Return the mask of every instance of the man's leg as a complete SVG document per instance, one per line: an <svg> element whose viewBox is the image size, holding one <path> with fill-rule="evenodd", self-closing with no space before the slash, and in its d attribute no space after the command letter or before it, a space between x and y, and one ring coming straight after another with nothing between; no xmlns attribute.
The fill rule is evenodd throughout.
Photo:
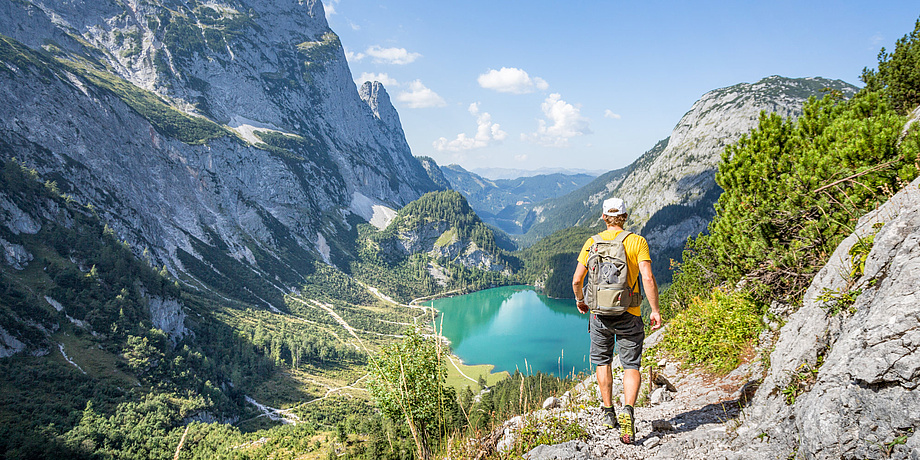
<svg viewBox="0 0 920 460"><path fill-rule="evenodd" d="M626 315L624 322L617 330L617 336L620 359L624 369L623 379L624 391L624 406L618 415L618 420L620 427L620 438L623 443L630 444L635 441L634 406L639 393L641 381L641 375L640 371L644 337L644 327L641 318L630 315Z"/></svg>
<svg viewBox="0 0 920 460"><path fill-rule="evenodd" d="M609 428L615 429L619 427L616 413L613 407L612 383L613 383L611 363L615 345L615 337L613 331L609 330L603 322L598 320L596 316L592 315L589 321L589 329L591 340L591 347L590 352L592 364L596 365L596 373L598 386L603 404L602 413L603 424Z"/></svg>
<svg viewBox="0 0 920 460"><path fill-rule="evenodd" d="M634 406L638 396L641 383L641 371L634 369L625 369L623 378L624 394L625 405ZM600 385L600 374L598 374L598 381ZM600 367L598 367L598 372L600 372ZM608 375L609 373L609 365L608 368Z"/></svg>
<svg viewBox="0 0 920 460"><path fill-rule="evenodd" d="M598 385L601 395L604 407L613 407L612 398L612 375L611 364L605 365L598 365L596 370Z"/></svg>

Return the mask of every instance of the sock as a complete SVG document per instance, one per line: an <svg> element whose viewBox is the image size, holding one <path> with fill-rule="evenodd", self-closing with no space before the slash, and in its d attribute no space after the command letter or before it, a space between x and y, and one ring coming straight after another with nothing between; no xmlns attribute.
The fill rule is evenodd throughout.
<svg viewBox="0 0 920 460"><path fill-rule="evenodd" d="M623 410L628 412L631 417L634 413L634 409L633 406L629 405L624 405Z"/></svg>
<svg viewBox="0 0 920 460"><path fill-rule="evenodd" d="M606 406L602 406L602 410L605 412L614 412L615 410L616 409L612 406L608 407Z"/></svg>

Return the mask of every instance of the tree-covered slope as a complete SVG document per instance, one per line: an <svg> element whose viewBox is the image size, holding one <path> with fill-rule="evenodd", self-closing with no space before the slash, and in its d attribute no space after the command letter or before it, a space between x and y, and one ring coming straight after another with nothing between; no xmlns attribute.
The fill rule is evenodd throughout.
<svg viewBox="0 0 920 460"><path fill-rule="evenodd" d="M453 190L429 193L401 208L387 227L379 231L368 225L359 227L359 259L351 271L358 277L364 279L393 296L404 301L446 290L468 291L511 282L510 276L517 268L518 261L504 249L495 232L483 222L460 193Z"/></svg>
<svg viewBox="0 0 920 460"><path fill-rule="evenodd" d="M282 294L285 312L264 309L261 302L230 298L213 291L196 289L171 278L165 268L152 266L152 259L136 258L129 243L118 239L91 205L83 205L61 190L55 181L40 182L37 172L9 160L0 167L0 379L0 450L15 458L150 458L172 456L186 427L200 440L189 450L230 449L226 441L248 442L248 432L281 424L265 418L257 403L286 410L278 415L300 423L295 439L312 436L317 430L330 430L353 414L373 415L365 393L350 386L363 378L369 353L392 341L419 313L380 300L354 279L321 263L302 273L305 281L298 293ZM271 437L295 436L288 430L274 428ZM303 444L308 451L320 448L311 441ZM214 431L220 438L200 441Z"/></svg>
<svg viewBox="0 0 920 460"><path fill-rule="evenodd" d="M920 127L916 124L920 97L920 20L914 31L898 41L894 53L881 52L878 69L866 69L862 77L867 86L852 98L830 97L809 100L797 120L763 113L756 129L725 150L715 179L724 190L716 204L716 215L707 233L690 241L675 281L662 299L664 316L671 319L663 341L670 354L711 370L717 362L748 360L752 349L759 351L751 380L755 393L749 398L734 437L721 439L722 448L741 458L800 456L811 458L908 458L918 450L917 417L905 408L917 406L917 347L905 346L920 337L917 321L916 281L918 222L920 218Z"/></svg>

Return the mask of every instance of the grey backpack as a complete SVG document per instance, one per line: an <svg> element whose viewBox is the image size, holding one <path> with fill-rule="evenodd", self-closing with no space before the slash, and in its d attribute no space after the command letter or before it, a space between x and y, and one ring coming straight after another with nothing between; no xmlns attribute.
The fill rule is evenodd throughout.
<svg viewBox="0 0 920 460"><path fill-rule="evenodd" d="M623 241L632 233L624 230L618 234L614 240L609 241L605 240L599 235L592 236L594 242L589 250L587 262L587 281L584 287L584 297L586 303L593 313L600 315L620 315L629 308L641 305L641 297L629 284L626 252Z"/></svg>

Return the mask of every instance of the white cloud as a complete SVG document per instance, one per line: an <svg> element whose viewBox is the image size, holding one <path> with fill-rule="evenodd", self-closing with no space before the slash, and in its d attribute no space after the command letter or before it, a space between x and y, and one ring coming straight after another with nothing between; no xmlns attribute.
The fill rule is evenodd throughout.
<svg viewBox="0 0 920 460"><path fill-rule="evenodd" d="M621 119L621 115L617 114L613 112L609 109L606 109L604 115L605 118L617 119Z"/></svg>
<svg viewBox="0 0 920 460"><path fill-rule="evenodd" d="M871 36L869 40L872 45L876 46L880 44L884 41L884 37L881 33L877 33L872 36Z"/></svg>
<svg viewBox="0 0 920 460"><path fill-rule="evenodd" d="M526 154L518 154L513 156L516 161L523 162L527 161L528 157L528 155Z"/></svg>
<svg viewBox="0 0 920 460"><path fill-rule="evenodd" d="M545 146L558 147L566 147L570 138L577 136L591 133L590 126L590 120L580 114L580 108L572 105L561 99L561 94L553 93L540 105L546 119L538 120L539 125L537 131L531 134L521 134L521 139Z"/></svg>
<svg viewBox="0 0 920 460"><path fill-rule="evenodd" d="M328 23L331 16L336 14L335 5L339 3L339 0L329 0L323 3L325 14Z"/></svg>
<svg viewBox="0 0 920 460"><path fill-rule="evenodd" d="M520 94L530 93L536 90L546 90L549 86L547 82L541 78L537 77L531 78L526 71L516 68L509 68L503 67L499 70L491 69L486 73L480 75L477 81L481 87L501 92Z"/></svg>
<svg viewBox="0 0 920 460"><path fill-rule="evenodd" d="M345 49L345 53L347 61L352 63L360 61L367 56L363 53L359 53L361 52L356 53L346 48Z"/></svg>
<svg viewBox="0 0 920 460"><path fill-rule="evenodd" d="M376 81L382 83L386 88L391 88L399 86L398 81L390 77L386 73L374 74L376 73L363 72L355 81L359 86L367 81Z"/></svg>
<svg viewBox="0 0 920 460"><path fill-rule="evenodd" d="M412 63L422 55L418 53L410 53L404 48L382 48L379 46L375 45L368 48L365 53L373 58L375 63L393 64L402 65Z"/></svg>
<svg viewBox="0 0 920 460"><path fill-rule="evenodd" d="M436 93L422 84L420 80L415 80L409 84L409 90L400 92L395 99L399 102L407 104L409 108L418 108L441 107L446 105L444 99Z"/></svg>
<svg viewBox="0 0 920 460"><path fill-rule="evenodd" d="M470 105L468 109L471 115L477 118L477 129L476 133L473 137L469 137L464 133L458 134L456 138L449 141L443 136L433 143L434 148L440 151L461 151L475 149L485 147L495 142L500 142L507 138L507 133L501 130L500 125L492 122L490 114L486 112L480 113L479 108L479 102Z"/></svg>

